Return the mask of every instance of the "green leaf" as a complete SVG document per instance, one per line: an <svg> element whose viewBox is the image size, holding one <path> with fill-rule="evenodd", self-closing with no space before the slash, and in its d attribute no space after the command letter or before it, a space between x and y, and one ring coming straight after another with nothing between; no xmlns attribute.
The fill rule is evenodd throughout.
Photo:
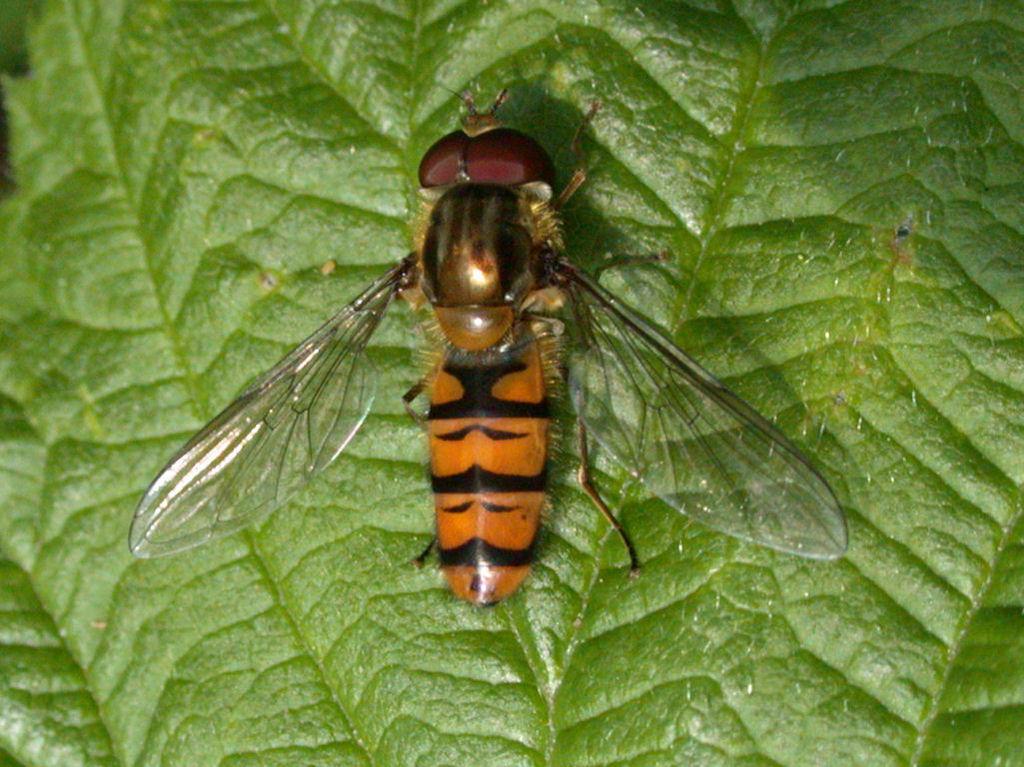
<svg viewBox="0 0 1024 767"><path fill-rule="evenodd" d="M40 5L39 0L7 0L0 10L0 72L22 71L26 62L25 39L25 29L28 18Z"/></svg>
<svg viewBox="0 0 1024 767"><path fill-rule="evenodd" d="M32 78L7 82L18 190L0 209L0 764L25 765L822 765L1022 765L1024 715L1024 150L1024 7L1012 0L813 4L784 2L337 2L333 0L52 0L31 33ZM459 116L453 92L472 86L484 97L510 87L504 117L553 150L563 182L572 171L571 135L592 98L605 105L584 139L592 178L565 211L570 256L591 269L608 253L672 251L669 268L626 271L609 280L801 445L832 482L850 519L851 547L845 559L824 565L780 555L709 532L626 486L612 498L646 565L638 580L627 579L622 547L575 486L571 444L555 464L552 506L535 570L522 593L491 611L455 602L434 570L407 564L432 534L422 437L398 399L420 372L415 315L398 306L374 342L383 382L374 413L348 453L296 500L256 529L168 560L133 561L126 551L127 525L143 487L173 450L237 391L408 249L418 158ZM603 463L602 486L619 489L623 474Z"/></svg>
<svg viewBox="0 0 1024 767"><path fill-rule="evenodd" d="M3 711L3 744L28 763L81 764L114 764L108 731L102 721L94 698L83 672L62 641L52 620L36 598L29 578L12 562L0 559L0 705ZM13 757L7 756L11 764L18 764Z"/></svg>

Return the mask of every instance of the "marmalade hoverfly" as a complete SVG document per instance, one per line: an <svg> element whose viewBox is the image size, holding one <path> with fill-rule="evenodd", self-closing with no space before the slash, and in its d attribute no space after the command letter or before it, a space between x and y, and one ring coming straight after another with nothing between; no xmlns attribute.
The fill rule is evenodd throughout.
<svg viewBox="0 0 1024 767"><path fill-rule="evenodd" d="M564 376L578 417L579 483L626 544L634 574L639 564L632 544L590 480L587 451L588 431L613 459L668 505L717 530L785 552L823 560L843 555L848 541L844 518L833 492L806 459L777 429L708 373L660 331L564 257L559 211L586 178L578 139L598 106L594 103L573 138L572 149L581 162L565 189L553 196L554 167L546 151L529 136L501 125L494 113L506 97L503 91L488 112L477 112L467 92L462 128L440 139L424 155L418 172L424 208L412 251L254 383L173 457L148 488L133 517L129 548L139 558L170 554L230 533L277 508L345 449L369 412L377 383L364 350L390 304L400 296L416 308L428 304L438 330L434 368L404 396L406 407L428 433L437 536L417 560L421 563L436 541L442 570L454 594L477 604L492 604L512 594L530 570L545 500L550 424L549 391ZM430 402L425 420L410 405L424 391Z"/></svg>

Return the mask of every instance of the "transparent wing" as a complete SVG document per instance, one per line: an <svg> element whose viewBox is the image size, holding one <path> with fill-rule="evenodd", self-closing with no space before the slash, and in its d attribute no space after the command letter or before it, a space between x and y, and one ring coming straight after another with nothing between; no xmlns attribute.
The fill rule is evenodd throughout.
<svg viewBox="0 0 1024 767"><path fill-rule="evenodd" d="M564 260L558 267L570 299L573 316L570 326L569 387L576 412L599 443L649 489L671 506L716 530L785 552L821 559L840 557L848 547L845 520L834 494L805 457L774 427L634 311Z"/></svg>
<svg viewBox="0 0 1024 767"><path fill-rule="evenodd" d="M279 506L342 451L365 420L377 387L372 365L364 354L365 347L412 265L407 259L384 275L253 384L199 432L170 461L150 485L135 512L129 536L130 551L138 557L160 556L191 548L245 526Z"/></svg>

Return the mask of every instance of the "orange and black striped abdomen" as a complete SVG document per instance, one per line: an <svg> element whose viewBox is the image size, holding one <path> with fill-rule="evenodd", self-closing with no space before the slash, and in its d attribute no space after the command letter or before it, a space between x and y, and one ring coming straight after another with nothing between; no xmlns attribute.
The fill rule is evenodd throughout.
<svg viewBox="0 0 1024 767"><path fill-rule="evenodd" d="M537 342L529 342L506 354L449 352L443 361L432 388L429 422L432 486L434 492L438 543L442 569L455 595L478 604L492 604L510 595L529 572L545 497L549 422L542 357Z"/></svg>

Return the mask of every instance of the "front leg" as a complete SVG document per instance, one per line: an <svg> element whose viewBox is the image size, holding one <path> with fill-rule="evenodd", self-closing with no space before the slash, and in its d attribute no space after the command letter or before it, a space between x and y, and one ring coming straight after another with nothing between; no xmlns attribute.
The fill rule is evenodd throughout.
<svg viewBox="0 0 1024 767"><path fill-rule="evenodd" d="M587 180L586 159L581 146L582 135L585 129L592 120L601 106L600 102L594 100L576 130L571 142L571 150L577 160L577 166L570 180L551 205L556 210L561 209L569 199Z"/></svg>
<svg viewBox="0 0 1024 767"><path fill-rule="evenodd" d="M639 265L660 264L666 264L671 262L671 255L669 251L663 250L657 253L641 254L624 254L612 256L596 266L594 270L594 276L598 279L607 271L634 267Z"/></svg>

